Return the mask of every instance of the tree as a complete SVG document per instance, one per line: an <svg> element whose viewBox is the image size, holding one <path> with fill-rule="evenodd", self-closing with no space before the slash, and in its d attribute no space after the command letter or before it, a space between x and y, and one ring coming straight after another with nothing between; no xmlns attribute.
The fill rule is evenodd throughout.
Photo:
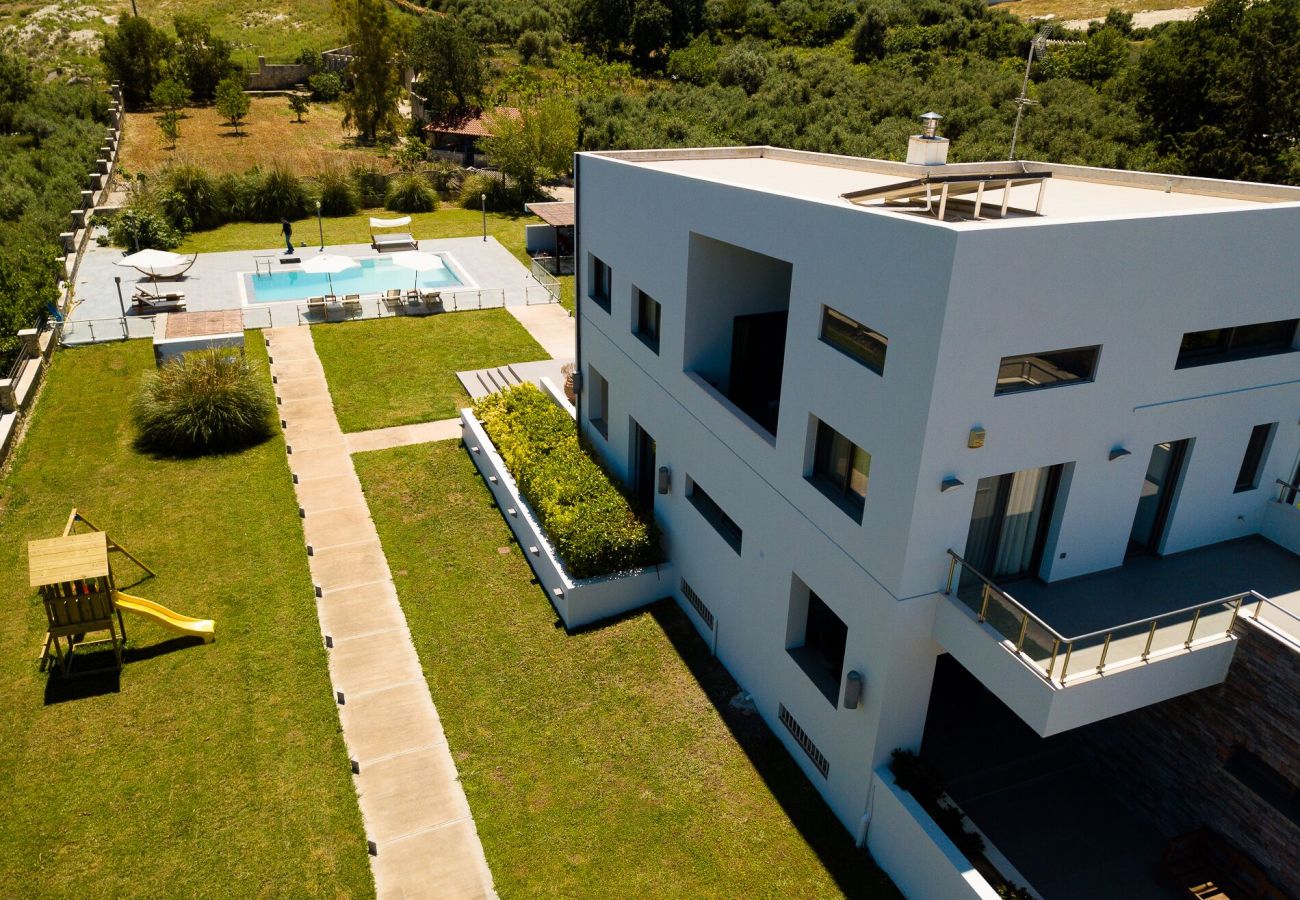
<svg viewBox="0 0 1300 900"><path fill-rule="evenodd" d="M206 101L214 98L217 85L223 80L237 73L239 68L231 59L231 45L223 38L213 36L208 25L197 17L177 15L173 21L177 37L175 48L175 60L177 68L195 98Z"/></svg>
<svg viewBox="0 0 1300 900"><path fill-rule="evenodd" d="M297 122L301 123L303 120L303 115L307 112L310 105L309 95L302 93L295 92L288 95L288 101L290 109L296 114Z"/></svg>
<svg viewBox="0 0 1300 900"><path fill-rule="evenodd" d="M634 6L632 0L577 0L574 13L575 34L588 49L608 60L618 52L624 39L631 31Z"/></svg>
<svg viewBox="0 0 1300 900"><path fill-rule="evenodd" d="M179 133L179 123L180 117L178 111L174 109L167 109L158 117L158 125L164 136L169 140L171 149L175 149Z"/></svg>
<svg viewBox="0 0 1300 900"><path fill-rule="evenodd" d="M157 83L151 94L151 99L154 106L167 111L178 111L188 103L190 98L190 92L185 84L173 77L169 77Z"/></svg>
<svg viewBox="0 0 1300 900"><path fill-rule="evenodd" d="M131 109L140 109L150 101L155 84L162 80L164 68L171 58L174 43L167 34L153 27L148 20L138 16L124 17L114 30L106 34L100 55L111 80L120 83L126 105Z"/></svg>
<svg viewBox="0 0 1300 900"><path fill-rule="evenodd" d="M237 76L231 76L221 81L216 88L216 108L234 127L236 135L240 133L239 128L250 107L250 99L244 92L242 79Z"/></svg>
<svg viewBox="0 0 1300 900"><path fill-rule="evenodd" d="M395 130L399 121L397 109L402 87L401 72L395 61L398 48L387 0L336 0L336 11L342 24L346 43L350 45L353 54L348 68L354 89L342 95L344 114L343 125L357 130L363 143L373 143L380 132Z"/></svg>
<svg viewBox="0 0 1300 900"><path fill-rule="evenodd" d="M479 43L455 20L449 17L429 15L422 18L407 39L406 62L415 72L418 85L416 89L425 99L425 107L434 122L447 122L466 115L471 108L481 103L485 74L485 68Z"/></svg>
<svg viewBox="0 0 1300 900"><path fill-rule="evenodd" d="M578 117L575 108L564 98L551 97L533 106L521 109L517 118L502 115L489 118L487 125L491 135L482 139L479 144L497 169L514 180L524 200L532 199L537 194L539 182L566 174L571 168L573 154L577 145Z"/></svg>
<svg viewBox="0 0 1300 900"><path fill-rule="evenodd" d="M26 61L16 55L0 50L0 133L11 131L24 105L33 92L35 84Z"/></svg>

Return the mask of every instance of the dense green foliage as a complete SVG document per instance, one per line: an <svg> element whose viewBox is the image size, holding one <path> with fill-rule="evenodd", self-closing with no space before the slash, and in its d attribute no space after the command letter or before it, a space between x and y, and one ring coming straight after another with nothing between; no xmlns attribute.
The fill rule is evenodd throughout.
<svg viewBox="0 0 1300 900"><path fill-rule="evenodd" d="M652 523L637 515L604 469L580 446L574 420L530 382L487 396L475 404L474 410L525 498L537 513L541 526L574 577L581 578L600 576L652 564L659 560L658 538Z"/></svg>
<svg viewBox="0 0 1300 900"><path fill-rule="evenodd" d="M390 210L406 213L427 212L437 209L437 196L428 181L418 174L404 174L394 178L391 182L385 198L385 207Z"/></svg>
<svg viewBox="0 0 1300 900"><path fill-rule="evenodd" d="M416 73L415 91L425 98L425 109L433 122L448 122L468 114L473 107L480 105L486 72L479 45L469 32L451 18L433 15L422 17L407 38L405 50L407 63Z"/></svg>
<svg viewBox="0 0 1300 900"><path fill-rule="evenodd" d="M157 371L146 373L141 390L132 408L139 446L147 451L177 455L191 455L240 449L264 440L270 433L272 406L264 385L266 374L250 365L239 351L228 349L205 349L188 352L179 360L173 360Z"/></svg>
<svg viewBox="0 0 1300 900"><path fill-rule="evenodd" d="M344 125L355 129L364 143L374 143L378 135L396 129L399 119L397 109L402 90L402 72L392 61L398 52L398 37L387 0L336 0L336 10L353 55L348 70L353 89L342 94L344 110Z"/></svg>
<svg viewBox="0 0 1300 900"><path fill-rule="evenodd" d="M216 108L230 123L238 135L241 123L248 113L251 103L250 99L244 91L243 80L237 76L231 76L222 80L216 87Z"/></svg>
<svg viewBox="0 0 1300 900"><path fill-rule="evenodd" d="M17 348L16 331L31 326L38 313L58 299L57 285L60 278L58 235L69 227L68 210L79 206L80 194L104 136L108 100L100 87L53 82L42 85L21 59L0 51L0 366L7 366Z"/></svg>
<svg viewBox="0 0 1300 900"><path fill-rule="evenodd" d="M132 252L148 249L169 250L179 245L181 239L180 231L171 225L163 214L155 209L143 206L125 208L114 216L109 225L109 239L116 245Z"/></svg>
<svg viewBox="0 0 1300 900"><path fill-rule="evenodd" d="M218 85L224 80L240 73L231 57L232 47L225 39L212 35L208 25L196 17L177 15L173 21L175 38L142 16L123 16L116 28L106 34L100 56L110 80L120 83L128 109L140 109L152 101L155 105L177 107L185 101L175 102L177 88L169 87L161 97L155 93L158 87L169 82L184 87L185 97L207 102L215 99Z"/></svg>
<svg viewBox="0 0 1300 900"><path fill-rule="evenodd" d="M317 178L320 190L319 196L320 210L323 215L332 217L353 215L360 207L359 192L351 178L344 172L334 169L328 169L320 173Z"/></svg>
<svg viewBox="0 0 1300 900"><path fill-rule="evenodd" d="M537 198L539 183L563 175L570 169L578 132L578 118L573 105L563 97L551 97L520 110L517 117L500 115L489 118L490 135L479 140L479 146L495 167L514 182L523 200L528 201Z"/></svg>

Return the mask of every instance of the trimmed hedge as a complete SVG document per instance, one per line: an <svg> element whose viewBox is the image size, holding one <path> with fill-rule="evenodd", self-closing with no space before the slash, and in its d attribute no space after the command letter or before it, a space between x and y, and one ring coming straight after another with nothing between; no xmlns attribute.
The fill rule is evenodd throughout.
<svg viewBox="0 0 1300 900"><path fill-rule="evenodd" d="M604 469L581 447L573 419L535 386L527 382L486 397L475 403L474 411L518 485L521 493L537 513L541 525L574 578L589 578L651 565L660 561L658 534L653 524L638 515Z"/></svg>

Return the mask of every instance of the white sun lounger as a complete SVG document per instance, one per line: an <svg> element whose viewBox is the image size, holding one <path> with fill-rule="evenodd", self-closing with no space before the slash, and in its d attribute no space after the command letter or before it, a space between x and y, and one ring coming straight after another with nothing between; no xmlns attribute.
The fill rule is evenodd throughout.
<svg viewBox="0 0 1300 900"><path fill-rule="evenodd" d="M369 220L371 229L371 246L378 252L393 249L418 249L418 244L411 234L406 232L384 233L376 233L375 229L396 228L408 227L411 222L411 216L404 216L393 219L387 219L371 217Z"/></svg>

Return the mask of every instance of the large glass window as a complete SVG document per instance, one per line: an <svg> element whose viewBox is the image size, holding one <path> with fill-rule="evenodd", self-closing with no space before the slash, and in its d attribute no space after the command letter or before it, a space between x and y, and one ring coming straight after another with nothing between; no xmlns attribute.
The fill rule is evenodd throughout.
<svg viewBox="0 0 1300 900"><path fill-rule="evenodd" d="M1000 362L995 389L995 395L1060 386L1067 384L1093 381L1100 350L1100 346L1093 346L1004 357Z"/></svg>
<svg viewBox="0 0 1300 900"><path fill-rule="evenodd" d="M820 335L822 340L879 374L883 374L888 344L888 339L883 335L865 326L851 318L827 306L823 308L823 315Z"/></svg>
<svg viewBox="0 0 1300 900"><path fill-rule="evenodd" d="M612 270L604 261L592 255L591 282L589 293L590 298L608 312L611 308L612 286Z"/></svg>
<svg viewBox="0 0 1300 900"><path fill-rule="evenodd" d="M643 343L657 354L659 350L661 305L642 290L634 290L636 302L636 314L635 333Z"/></svg>
<svg viewBox="0 0 1300 900"><path fill-rule="evenodd" d="M1186 368L1288 352L1293 349L1300 318L1241 326L1211 329L1184 334L1175 368Z"/></svg>
<svg viewBox="0 0 1300 900"><path fill-rule="evenodd" d="M737 554L741 554L743 533L740 528L705 491L688 476L687 498L705 520L709 522L719 534Z"/></svg>
<svg viewBox="0 0 1300 900"><path fill-rule="evenodd" d="M1236 481L1235 492L1251 491L1259 486L1262 465L1272 435L1277 423L1259 424L1253 428Z"/></svg>
<svg viewBox="0 0 1300 900"><path fill-rule="evenodd" d="M825 423L818 420L812 470L809 480L857 521L861 523L868 484L871 461L871 456Z"/></svg>

